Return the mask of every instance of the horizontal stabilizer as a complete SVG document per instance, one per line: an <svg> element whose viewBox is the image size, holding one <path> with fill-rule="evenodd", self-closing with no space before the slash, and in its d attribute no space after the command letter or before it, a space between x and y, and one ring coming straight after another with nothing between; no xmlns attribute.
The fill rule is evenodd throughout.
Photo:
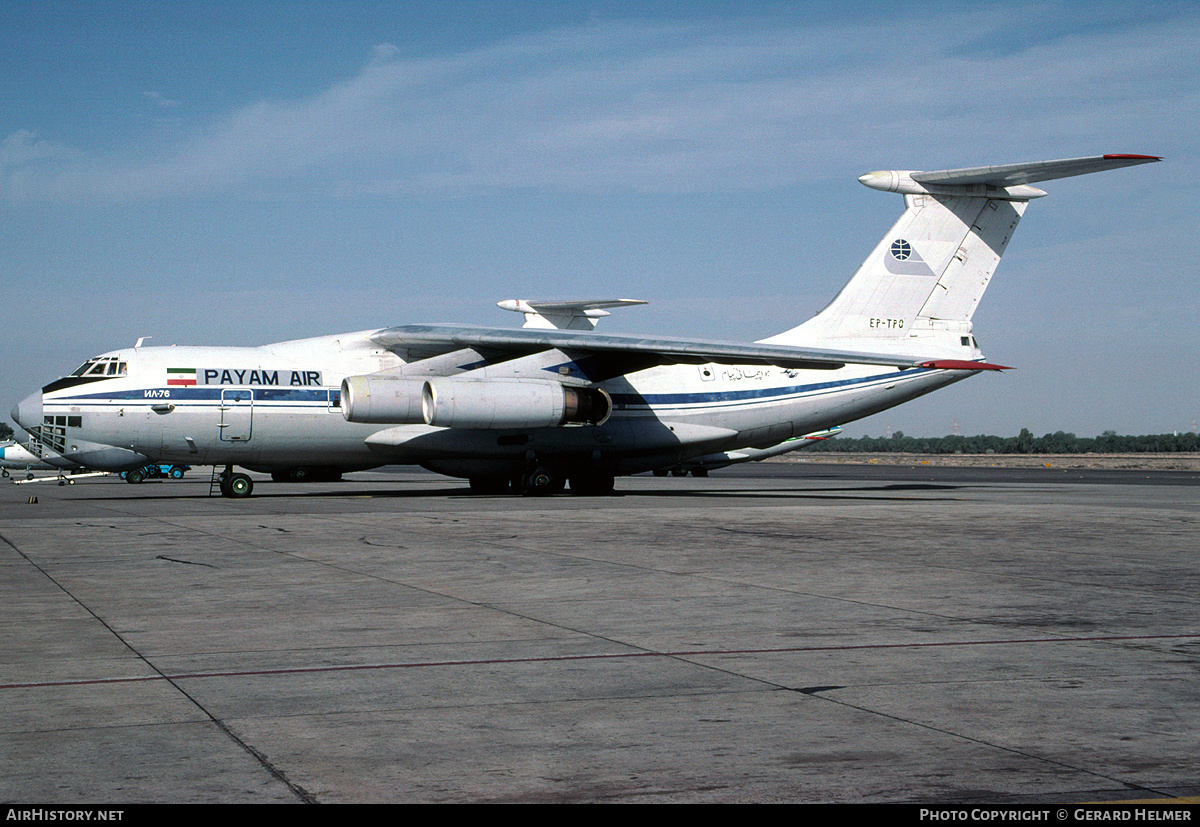
<svg viewBox="0 0 1200 827"><path fill-rule="evenodd" d="M1045 191L1029 185L1038 182L1087 174L1160 161L1158 156L1123 154L1110 154L1101 156L933 171L884 170L868 173L858 178L861 183L873 189L910 195L928 194L994 198L1016 201L1026 201L1046 195Z"/></svg>
<svg viewBox="0 0 1200 827"><path fill-rule="evenodd" d="M610 315L604 308L626 307L647 304L647 301L626 299L582 300L532 300L510 299L496 303L500 308L515 312L522 312L525 316L524 328L588 330L594 329L598 319Z"/></svg>
<svg viewBox="0 0 1200 827"><path fill-rule="evenodd" d="M1101 156L938 171L910 173L913 180L926 185L960 185L983 184L1003 188L1086 174L1159 161L1161 157L1144 155L1118 154L1109 154Z"/></svg>

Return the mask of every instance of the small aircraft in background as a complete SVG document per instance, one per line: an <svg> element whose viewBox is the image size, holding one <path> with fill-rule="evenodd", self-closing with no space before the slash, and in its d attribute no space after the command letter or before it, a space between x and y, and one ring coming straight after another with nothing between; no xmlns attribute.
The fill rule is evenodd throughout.
<svg viewBox="0 0 1200 827"><path fill-rule="evenodd" d="M73 464L58 466L52 464L44 460L42 446L34 440L27 445L11 440L0 443L0 474L4 478L10 478L12 471L23 472L27 479L34 479L34 470L45 470L56 471L66 467L78 467Z"/></svg>
<svg viewBox="0 0 1200 827"><path fill-rule="evenodd" d="M803 323L756 343L603 335L591 329L610 309L644 303L635 300L503 301L499 306L525 315L522 329L416 324L251 347L135 346L100 355L18 403L13 419L62 460L101 470L123 471L155 462L219 466L222 494L249 497L254 481L235 466L285 479L324 477L390 464L414 464L445 475L467 478L474 492L552 494L568 485L576 494L608 494L618 476L665 469L694 473L786 452L834 427L868 416L985 371L1005 369L984 359L972 327L972 316L1029 201L1047 194L1033 183L1159 161L1143 154L1102 156L928 172L880 171L859 178L869 188L904 195L905 211L830 305Z"/></svg>

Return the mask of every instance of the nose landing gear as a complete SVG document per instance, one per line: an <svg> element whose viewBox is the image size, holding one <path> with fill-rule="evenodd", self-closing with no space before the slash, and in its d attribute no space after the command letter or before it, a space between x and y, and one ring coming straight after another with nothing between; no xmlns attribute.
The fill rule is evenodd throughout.
<svg viewBox="0 0 1200 827"><path fill-rule="evenodd" d="M245 473L234 473L232 466L226 466L225 470L221 472L218 478L221 495L230 498L245 498L251 495L254 485L253 480Z"/></svg>

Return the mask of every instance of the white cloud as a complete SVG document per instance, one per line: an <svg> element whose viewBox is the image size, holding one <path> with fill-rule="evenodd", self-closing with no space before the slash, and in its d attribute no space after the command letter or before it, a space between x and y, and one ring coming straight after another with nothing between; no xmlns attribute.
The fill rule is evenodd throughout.
<svg viewBox="0 0 1200 827"><path fill-rule="evenodd" d="M179 102L175 100L166 97L158 91L149 90L143 92L143 96L160 108L169 109L173 109L179 107Z"/></svg>
<svg viewBox="0 0 1200 827"><path fill-rule="evenodd" d="M394 45L380 44L358 76L305 100L261 102L241 110L181 146L130 148L127 158L67 165L41 180L47 194L124 197L249 192L320 191L341 196L428 193L452 195L496 188L532 188L555 191L742 191L784 186L841 166L972 163L1023 159L1051 144L1067 155L1104 151L1165 151L1180 121L1200 114L1200 65L1194 28L1175 21L1062 37L1000 54L981 54L966 43L1013 38L1003 15L974 14L940 22L933 33L929 21L828 27L641 23L602 24L530 34L478 50L434 59L407 59Z"/></svg>
<svg viewBox="0 0 1200 827"><path fill-rule="evenodd" d="M0 171L22 166L35 162L61 160L78 156L78 151L70 147L41 139L33 132L26 130L18 130L0 141Z"/></svg>

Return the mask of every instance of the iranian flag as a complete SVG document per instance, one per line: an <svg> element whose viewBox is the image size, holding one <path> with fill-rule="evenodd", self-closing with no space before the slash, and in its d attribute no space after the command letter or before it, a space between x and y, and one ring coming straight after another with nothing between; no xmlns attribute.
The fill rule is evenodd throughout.
<svg viewBox="0 0 1200 827"><path fill-rule="evenodd" d="M191 386L196 385L196 369L192 368L167 368L167 386Z"/></svg>

